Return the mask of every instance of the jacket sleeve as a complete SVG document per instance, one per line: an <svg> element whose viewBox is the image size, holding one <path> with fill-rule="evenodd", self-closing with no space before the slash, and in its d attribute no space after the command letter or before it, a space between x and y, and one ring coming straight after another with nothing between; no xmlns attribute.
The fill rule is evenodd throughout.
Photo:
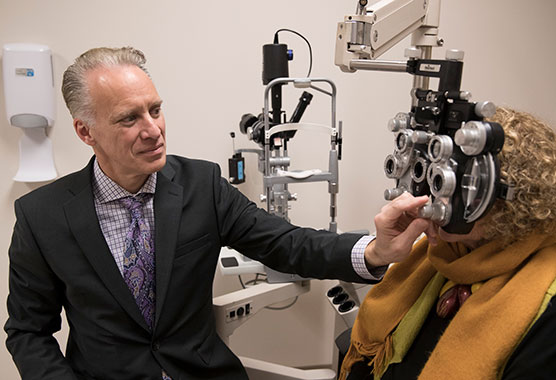
<svg viewBox="0 0 556 380"><path fill-rule="evenodd" d="M9 273L9 293L7 304L9 317L4 328L7 334L6 346L11 354L23 380L39 379L43 380L52 379L77 379L62 353L53 334L61 329L61 310L64 291L63 286L42 256L25 216L20 200L15 203L16 222L9 251L10 264Z"/></svg>
<svg viewBox="0 0 556 380"><path fill-rule="evenodd" d="M215 165L213 175L214 195L222 244L233 248L245 255L281 272L298 274L304 277L310 277L320 279L339 279L352 282L368 282L356 274L351 263L351 250L361 235L351 234L343 234L339 235L328 231L294 226L283 219L270 214L259 208L239 191L221 177L219 167Z"/></svg>

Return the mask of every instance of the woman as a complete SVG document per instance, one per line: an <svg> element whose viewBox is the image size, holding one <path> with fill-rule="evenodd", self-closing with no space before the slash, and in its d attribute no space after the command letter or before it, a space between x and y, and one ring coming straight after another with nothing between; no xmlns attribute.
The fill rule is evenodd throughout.
<svg viewBox="0 0 556 380"><path fill-rule="evenodd" d="M450 234L438 228L437 243L424 238L415 245L406 259L390 268L382 281L371 290L362 304L352 334L350 349L343 363L340 379L440 379L556 379L556 307L550 304L556 288L556 136L550 128L528 114L500 108L492 121L502 124L506 135L503 151L499 154L502 180L514 184L515 198L510 202L497 200L490 212L466 235ZM380 214L375 219L378 240L380 236ZM395 201L384 207L382 214L390 212Z"/></svg>

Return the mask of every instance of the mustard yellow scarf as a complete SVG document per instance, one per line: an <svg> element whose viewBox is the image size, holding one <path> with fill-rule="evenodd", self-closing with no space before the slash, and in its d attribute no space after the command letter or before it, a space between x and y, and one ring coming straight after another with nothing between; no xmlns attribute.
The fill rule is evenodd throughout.
<svg viewBox="0 0 556 380"><path fill-rule="evenodd" d="M365 357L369 358L375 374L382 375L393 354L392 333L432 279L439 273L444 277L458 284L469 284L484 282L480 289L470 296L454 317L438 342L420 375L418 380L434 380L457 379L474 380L495 379L507 360L535 317L547 290L556 277L556 236L533 235L502 249L499 241L492 241L468 253L461 245L441 242L436 246L429 246L426 237L417 243L408 259L391 267L382 281L371 289L362 304L353 328L350 348L343 363L339 380L344 380L352 365Z"/></svg>

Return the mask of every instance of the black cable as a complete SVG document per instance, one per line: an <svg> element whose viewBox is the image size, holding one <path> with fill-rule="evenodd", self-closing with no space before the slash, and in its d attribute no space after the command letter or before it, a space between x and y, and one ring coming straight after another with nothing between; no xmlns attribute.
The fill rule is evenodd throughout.
<svg viewBox="0 0 556 380"><path fill-rule="evenodd" d="M247 282L243 282L241 275L238 275L238 278L241 285L243 289L247 289L247 285L255 284L255 285L259 283L259 282L266 281L266 274L264 273L256 273L255 279L249 280ZM263 278L259 278L259 276L264 276Z"/></svg>
<svg viewBox="0 0 556 380"><path fill-rule="evenodd" d="M274 43L278 43L278 33L284 31L290 32L299 36L300 37L307 43L309 51L309 68L308 72L307 77L310 77L311 72L312 68L312 60L313 62L312 53L312 48L309 42L304 36L297 32L293 30L289 29L280 29L275 32L274 39Z"/></svg>
<svg viewBox="0 0 556 380"><path fill-rule="evenodd" d="M255 278L244 283L241 277L241 275L238 275L238 278L241 285L243 289L246 289L247 285L251 285L252 284L256 285L259 281L267 281L266 277L268 276L264 273L256 273ZM283 310L287 309L291 307L297 302L298 298L298 296L296 296L293 301L289 304L282 307L276 307L266 306L265 308L270 310L277 311ZM259 276L264 276L264 278L259 278Z"/></svg>
<svg viewBox="0 0 556 380"><path fill-rule="evenodd" d="M257 273L254 279L252 279L246 282L245 283L246 287L248 285L257 285L258 283L263 281L263 279L259 279L259 274Z"/></svg>
<svg viewBox="0 0 556 380"><path fill-rule="evenodd" d="M289 304L285 306L281 307L275 307L267 306L264 308L275 311L283 310L287 309L291 307L297 302L298 298L298 296L296 296L293 301Z"/></svg>

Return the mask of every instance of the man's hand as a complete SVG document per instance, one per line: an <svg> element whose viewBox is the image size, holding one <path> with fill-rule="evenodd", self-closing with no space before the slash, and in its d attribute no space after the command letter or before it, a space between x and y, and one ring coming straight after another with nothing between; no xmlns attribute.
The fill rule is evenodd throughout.
<svg viewBox="0 0 556 380"><path fill-rule="evenodd" d="M428 219L419 218L417 213L420 207L426 204L428 200L428 196L415 197L406 192L392 201L382 208L381 212L375 216L376 239L368 245L365 251L365 259L370 266L377 267L404 260L410 254L413 244L418 237L424 232L427 236L431 244L436 244L436 240L437 232L434 223Z"/></svg>

